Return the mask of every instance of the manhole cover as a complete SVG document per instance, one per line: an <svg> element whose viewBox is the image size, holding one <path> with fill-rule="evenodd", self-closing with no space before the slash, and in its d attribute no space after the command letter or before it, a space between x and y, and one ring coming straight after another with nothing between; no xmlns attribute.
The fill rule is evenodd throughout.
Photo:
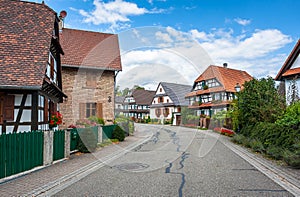
<svg viewBox="0 0 300 197"><path fill-rule="evenodd" d="M149 165L148 164L138 163L123 163L125 164L115 165L114 167L120 170L127 171L137 171L145 169L149 167Z"/></svg>

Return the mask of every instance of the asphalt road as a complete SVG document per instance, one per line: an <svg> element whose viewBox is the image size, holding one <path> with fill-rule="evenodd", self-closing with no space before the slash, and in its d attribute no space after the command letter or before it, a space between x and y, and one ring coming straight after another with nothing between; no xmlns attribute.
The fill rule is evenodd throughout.
<svg viewBox="0 0 300 197"><path fill-rule="evenodd" d="M148 136L154 134L151 139L132 150L123 150L127 152L122 156L108 163L99 169L75 183L55 194L57 196L292 196L292 195L233 152L222 143L215 137L193 129L178 127L155 125L138 125L138 131L137 135L143 135Z"/></svg>

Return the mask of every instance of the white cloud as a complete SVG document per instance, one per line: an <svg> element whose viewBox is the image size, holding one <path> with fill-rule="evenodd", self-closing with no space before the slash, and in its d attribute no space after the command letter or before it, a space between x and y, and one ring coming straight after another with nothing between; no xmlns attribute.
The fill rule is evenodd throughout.
<svg viewBox="0 0 300 197"><path fill-rule="evenodd" d="M230 68L244 70L255 77L275 76L282 65L288 54L284 54L277 52L292 41L291 37L275 29L255 30L254 32L246 34L245 32L237 33L230 29L212 29L211 32L198 31L197 29L191 29L188 33L182 32L170 27L165 28L157 27L149 27L145 28L135 29L131 32L135 39L128 42L128 38L124 44L122 37L130 38L129 37L119 33L122 54L121 55L123 70L118 76L117 81L121 88L130 87L137 84L147 87L151 87L154 83L158 83L162 81L182 83L186 81L187 84L191 84L204 70L208 66L212 64L221 66L226 61ZM148 40L144 43L142 40Z"/></svg>
<svg viewBox="0 0 300 197"><path fill-rule="evenodd" d="M155 35L157 39L162 41L170 43L171 42L173 42L173 40L168 33L162 33L161 31L157 31Z"/></svg>
<svg viewBox="0 0 300 197"><path fill-rule="evenodd" d="M94 0L93 4L94 4L95 8L91 13L87 12L83 10L80 10L80 14L85 17L84 22L88 23L92 23L96 25L103 24L115 24L118 22L127 22L131 20L127 17L129 16L140 15L144 14L148 12L147 9L143 8L139 8L135 3L128 2L121 0L117 0L106 3L105 3L100 0Z"/></svg>
<svg viewBox="0 0 300 197"><path fill-rule="evenodd" d="M251 23L251 20L238 18L235 18L234 21L243 26L245 26Z"/></svg>
<svg viewBox="0 0 300 197"><path fill-rule="evenodd" d="M111 1L106 3L101 0L94 0L92 4L96 7L91 11L82 10L84 9L77 10L80 15L84 17L83 22L86 23L91 23L95 25L105 24L110 25L109 29L113 32L116 30L121 30L130 27L130 21L131 23L130 17L135 16L147 14L158 14L167 12L169 10L154 8L150 10L146 9L147 8L139 7L136 3L130 2L123 0L117 0ZM77 9L73 9L74 11Z"/></svg>
<svg viewBox="0 0 300 197"><path fill-rule="evenodd" d="M257 77L261 77L269 75L274 76L280 68L284 60L284 57L288 54L276 54L276 51L284 47L284 46L292 41L291 37L282 33L276 29L257 30L249 35L244 34L234 35L233 29L226 31L223 29L216 29L209 33L199 32L195 29L190 31L191 35L200 42L201 46L205 49L217 65L221 65L225 62L228 62L230 67L247 71L251 74Z"/></svg>

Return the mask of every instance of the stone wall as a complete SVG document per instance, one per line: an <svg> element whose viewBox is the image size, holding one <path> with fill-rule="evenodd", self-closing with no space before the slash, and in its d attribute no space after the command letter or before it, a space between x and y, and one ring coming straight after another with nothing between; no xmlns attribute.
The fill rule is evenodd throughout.
<svg viewBox="0 0 300 197"><path fill-rule="evenodd" d="M67 100L60 104L60 111L63 116L63 123L61 127L65 128L72 124L76 124L76 121L80 119L79 114L79 107L80 103L101 103L103 108L103 118L106 123L111 123L114 119L114 71L107 71L92 69L85 69L69 68L63 67L62 72L62 76L63 92L68 96ZM89 78L96 78L96 87L88 87L86 83ZM111 97L111 102L109 102L109 97Z"/></svg>

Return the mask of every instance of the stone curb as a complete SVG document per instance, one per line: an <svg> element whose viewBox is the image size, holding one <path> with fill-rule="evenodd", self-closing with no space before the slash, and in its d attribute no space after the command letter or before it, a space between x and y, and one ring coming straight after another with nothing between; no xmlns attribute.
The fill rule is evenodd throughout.
<svg viewBox="0 0 300 197"><path fill-rule="evenodd" d="M228 138L224 136L219 136L219 134L213 133L210 131L205 133L207 134L214 137L218 136L220 141L221 142L227 147L235 153L253 166L268 177L295 196L300 196L300 180L295 178L287 173L281 170L277 167L274 165L269 164L265 159L257 157L255 154L240 146L235 144L232 142L230 142Z"/></svg>

